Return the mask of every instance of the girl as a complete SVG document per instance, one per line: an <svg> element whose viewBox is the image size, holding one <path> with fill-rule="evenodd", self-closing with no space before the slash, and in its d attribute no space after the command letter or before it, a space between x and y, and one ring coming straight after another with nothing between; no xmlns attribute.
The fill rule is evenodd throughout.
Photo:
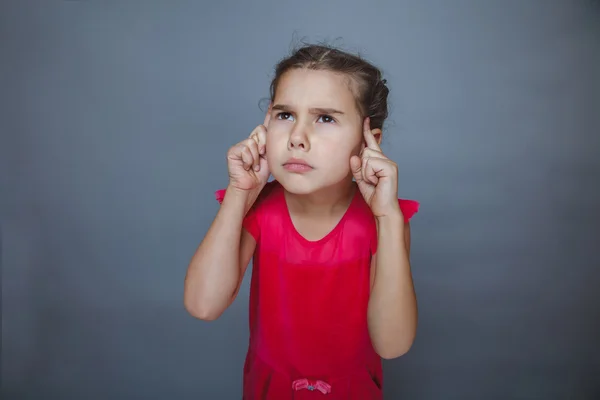
<svg viewBox="0 0 600 400"><path fill-rule="evenodd" d="M253 259L250 301L250 341L244 368L243 399L382 399L382 358L391 359L405 354L413 344L417 323L417 308L409 261L410 243L409 219L418 210L418 203L397 198L397 165L384 155L380 147L382 126L387 114L388 90L379 70L359 57L329 47L310 45L302 48L278 64L271 85L271 101L263 124L254 129L249 138L230 148L227 155L229 183L226 189L216 192L221 206L212 224L189 264L185 282L184 304L190 315L203 320L216 320L235 299L249 261Z"/></svg>

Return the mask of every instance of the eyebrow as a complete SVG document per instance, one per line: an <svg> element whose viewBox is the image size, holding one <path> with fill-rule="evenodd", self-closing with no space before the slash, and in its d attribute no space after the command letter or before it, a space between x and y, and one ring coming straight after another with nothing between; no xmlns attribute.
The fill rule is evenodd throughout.
<svg viewBox="0 0 600 400"><path fill-rule="evenodd" d="M339 114L343 115L345 113L341 111L336 109L330 108L323 108L317 107L319 108L311 108L310 107L309 112L313 114ZM281 104L277 104L272 107L273 110L278 110L286 112L288 112L292 111L292 107L288 105Z"/></svg>

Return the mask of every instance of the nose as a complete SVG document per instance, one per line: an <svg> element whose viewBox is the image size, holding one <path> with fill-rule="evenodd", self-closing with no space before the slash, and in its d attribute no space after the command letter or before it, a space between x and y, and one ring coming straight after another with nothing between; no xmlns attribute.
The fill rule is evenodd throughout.
<svg viewBox="0 0 600 400"><path fill-rule="evenodd" d="M295 129L291 134L288 141L288 150L295 150L308 151L310 148L310 146L307 135L305 133L302 129Z"/></svg>

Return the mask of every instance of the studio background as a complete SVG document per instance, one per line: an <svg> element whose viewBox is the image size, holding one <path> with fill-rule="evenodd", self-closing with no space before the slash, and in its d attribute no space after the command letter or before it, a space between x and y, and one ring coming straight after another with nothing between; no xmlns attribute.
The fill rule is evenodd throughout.
<svg viewBox="0 0 600 400"><path fill-rule="evenodd" d="M188 262L217 211L214 191L227 185L225 152L264 119L259 100L266 98L275 63L299 40L325 41L362 54L382 68L391 89L391 112L382 149L400 166L400 196L421 201L421 211L412 221L412 262L420 315L417 340L408 355L385 363L385 399L437 400L458 399L600 399L600 302L597 292L600 282L600 4L590 0L465 1L183 1L103 1L7 0L0 4L1 143L0 147L2 270L2 399L240 399L242 367L248 340L248 276L234 305L216 322L195 321L183 309L183 281Z"/></svg>

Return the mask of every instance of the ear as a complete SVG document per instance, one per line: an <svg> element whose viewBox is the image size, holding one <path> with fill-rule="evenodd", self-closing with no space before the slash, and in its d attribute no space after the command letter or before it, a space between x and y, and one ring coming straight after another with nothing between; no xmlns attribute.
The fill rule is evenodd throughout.
<svg viewBox="0 0 600 400"><path fill-rule="evenodd" d="M382 131L380 128L376 128L371 131L376 140L378 144L381 144L382 136Z"/></svg>

